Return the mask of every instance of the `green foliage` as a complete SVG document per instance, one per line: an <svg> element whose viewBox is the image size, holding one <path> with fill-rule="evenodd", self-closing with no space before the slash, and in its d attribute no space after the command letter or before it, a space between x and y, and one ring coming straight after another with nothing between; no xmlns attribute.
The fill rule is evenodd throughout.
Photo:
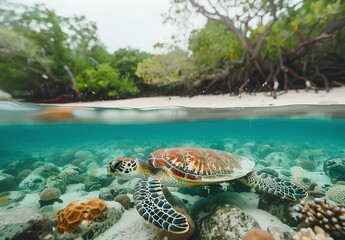
<svg viewBox="0 0 345 240"><path fill-rule="evenodd" d="M0 76L0 87L12 92L16 96L42 98L51 98L75 88L73 76L77 75L84 69L91 65L87 58L90 50L98 41L96 31L97 29L94 23L88 21L83 17L78 17L66 18L59 16L53 11L41 4L37 4L33 6L28 6L1 1L0 6L1 17L0 18L0 32L1 36L0 43L0 68L5 70L8 74ZM16 71L8 70L16 67Z"/></svg>
<svg viewBox="0 0 345 240"><path fill-rule="evenodd" d="M0 69L4 74L0 76L0 87L16 96L26 97L31 96L38 98L51 98L77 88L83 91L87 97L101 96L112 97L139 93L135 83L140 80L135 74L138 63L151 55L135 49L120 49L113 54L109 53L105 47L98 39L96 26L93 22L89 22L84 16L76 16L69 18L59 16L53 11L40 4L28 6L2 1L0 5L0 58Z"/></svg>
<svg viewBox="0 0 345 240"><path fill-rule="evenodd" d="M319 1L311 0L307 0L297 6L288 8L280 15L280 19L273 26L271 34L267 38L266 43L263 48L262 54L271 60L278 60L279 56L281 53L281 48L285 48L291 50L298 45L301 41L310 39L319 35L322 29L333 20L333 16L345 10L345 7L341 5L339 0L317 0Z"/></svg>
<svg viewBox="0 0 345 240"><path fill-rule="evenodd" d="M77 76L76 80L78 89L92 91L95 95L113 97L118 96L122 94L134 94L138 92L138 90L133 81L130 80L126 77L122 77L119 71L111 67L109 63L105 63L97 66L98 67L92 67L84 70L81 74Z"/></svg>
<svg viewBox="0 0 345 240"><path fill-rule="evenodd" d="M103 44L98 43L98 44L93 46L89 52L88 54L88 58L89 62L95 65L107 63L111 62L111 58L112 56L108 52Z"/></svg>
<svg viewBox="0 0 345 240"><path fill-rule="evenodd" d="M230 32L222 25L213 21L209 21L203 29L197 30L192 31L189 40L189 50L193 53L190 59L198 70L202 71L206 69L213 69L217 67L221 63L225 63L229 60L234 61L238 60L242 53L243 52L243 48L238 40L234 34Z"/></svg>
<svg viewBox="0 0 345 240"><path fill-rule="evenodd" d="M122 48L113 53L111 57L110 63L112 67L119 70L121 76L123 77L127 77L131 80L136 81L138 81L138 77L135 73L137 69L139 63L151 56L151 54L144 52L139 51L141 50L129 48L128 49Z"/></svg>
<svg viewBox="0 0 345 240"><path fill-rule="evenodd" d="M182 81L182 75L186 75L190 72L193 67L188 60L188 53L180 49L176 49L166 54L162 54L156 55L146 59L142 62L138 64L138 67L136 72L137 76L143 78L144 82L148 84L157 85L171 84Z"/></svg>

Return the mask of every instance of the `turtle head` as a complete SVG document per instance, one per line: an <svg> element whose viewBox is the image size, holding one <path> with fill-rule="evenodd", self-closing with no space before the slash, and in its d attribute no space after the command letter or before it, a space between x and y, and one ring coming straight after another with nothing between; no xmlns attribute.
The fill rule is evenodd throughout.
<svg viewBox="0 0 345 240"><path fill-rule="evenodd" d="M119 158L111 161L108 165L107 169L108 173L112 174L118 178L119 179L123 180L127 180L140 177L144 177L144 174L139 171L140 167L140 161L142 160L135 158Z"/></svg>

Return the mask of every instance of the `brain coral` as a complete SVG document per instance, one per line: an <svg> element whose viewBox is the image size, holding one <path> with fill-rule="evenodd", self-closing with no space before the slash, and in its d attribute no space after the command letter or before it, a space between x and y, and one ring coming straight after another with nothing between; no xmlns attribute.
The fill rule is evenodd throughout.
<svg viewBox="0 0 345 240"><path fill-rule="evenodd" d="M52 218L58 218L57 225L57 230L59 234L61 234L66 231L66 232L71 233L84 221L88 223L92 222L98 219L105 220L105 215L104 213L107 208L106 204L103 200L96 198L87 201L88 202L83 202L79 203L75 201L70 203L64 208L53 214Z"/></svg>
<svg viewBox="0 0 345 240"><path fill-rule="evenodd" d="M59 189L55 188L48 188L44 190L40 193L40 200L47 201L48 201L59 198L61 195L61 191Z"/></svg>
<svg viewBox="0 0 345 240"><path fill-rule="evenodd" d="M332 200L338 203L345 205L345 185L343 183L339 183L338 181L338 183L331 187L326 193L327 196Z"/></svg>

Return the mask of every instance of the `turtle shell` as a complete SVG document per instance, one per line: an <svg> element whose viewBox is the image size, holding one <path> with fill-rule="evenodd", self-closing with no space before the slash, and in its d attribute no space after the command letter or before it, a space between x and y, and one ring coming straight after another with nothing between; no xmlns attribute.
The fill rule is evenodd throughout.
<svg viewBox="0 0 345 240"><path fill-rule="evenodd" d="M245 176L253 169L255 163L248 159L232 153L212 149L183 147L179 148L174 148L160 149L150 154L148 158L150 164L156 168L161 168L168 172L170 176L184 181L193 182L220 182L227 181Z"/></svg>

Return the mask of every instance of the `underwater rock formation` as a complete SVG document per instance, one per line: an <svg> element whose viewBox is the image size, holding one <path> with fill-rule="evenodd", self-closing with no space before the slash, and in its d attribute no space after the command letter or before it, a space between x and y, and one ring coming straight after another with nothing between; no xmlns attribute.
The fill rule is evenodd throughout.
<svg viewBox="0 0 345 240"><path fill-rule="evenodd" d="M88 170L88 166L93 163L97 165L96 158L94 154L93 154L89 151L84 150L80 150L76 152L74 156L76 158L72 161L72 165L76 166L80 168L85 172Z"/></svg>
<svg viewBox="0 0 345 240"><path fill-rule="evenodd" d="M133 194L134 192L134 191L136 184L140 179L141 178L133 178L135 179L131 179L122 183L121 184L121 185L127 193L129 193ZM118 181L117 179L118 183L120 183L119 179Z"/></svg>
<svg viewBox="0 0 345 240"><path fill-rule="evenodd" d="M329 178L330 178L332 183L334 184L339 181L345 181L345 158L337 158L333 159L330 159L324 162L323 167L324 171Z"/></svg>
<svg viewBox="0 0 345 240"><path fill-rule="evenodd" d="M259 145L257 149L257 153L258 155L261 159L265 157L269 154L274 151L273 147L268 144L262 144L264 145Z"/></svg>
<svg viewBox="0 0 345 240"><path fill-rule="evenodd" d="M26 158L28 159L20 160L14 160L7 163L1 166L2 172L5 173L15 176L20 172L25 169L34 169L33 166L34 163L38 161L38 159L32 158Z"/></svg>
<svg viewBox="0 0 345 240"><path fill-rule="evenodd" d="M45 178L51 177L52 176L56 176L60 174L60 169L58 167L51 163L48 163L43 166L41 166L35 169L34 172L39 175Z"/></svg>
<svg viewBox="0 0 345 240"><path fill-rule="evenodd" d="M42 191L45 187L46 179L43 177L35 173L37 172L33 171L20 183L18 189L21 190L30 192L31 191Z"/></svg>
<svg viewBox="0 0 345 240"><path fill-rule="evenodd" d="M324 231L328 233L334 238L339 240L345 238L345 207L336 205L324 199L317 198L312 201L306 202L299 205L295 207L295 211L299 214L298 218L305 222L299 225L314 227L317 226L321 227Z"/></svg>
<svg viewBox="0 0 345 240"><path fill-rule="evenodd" d="M317 166L314 161L306 159L305 160L301 160L299 164L299 166L306 170L312 171L316 169Z"/></svg>
<svg viewBox="0 0 345 240"><path fill-rule="evenodd" d="M279 219L284 223L290 226L297 226L298 222L293 215L293 208L295 204L293 202L279 198L273 195L267 194L261 194L259 199L258 208L263 210L275 216Z"/></svg>
<svg viewBox="0 0 345 240"><path fill-rule="evenodd" d="M83 182L85 179L85 175L83 171L79 168L75 166L69 165L68 165L60 172L59 176L64 182L66 185L70 184L79 183Z"/></svg>
<svg viewBox="0 0 345 240"><path fill-rule="evenodd" d="M42 191L46 186L47 180L52 177L57 176L59 175L60 171L54 164L50 163L43 166L37 168L30 173L25 179L20 182L19 187L20 190L29 191Z"/></svg>
<svg viewBox="0 0 345 240"><path fill-rule="evenodd" d="M44 190L40 193L40 201L39 199L40 207L41 207L54 204L54 202L58 202L60 203L64 202L60 199L61 193L61 191L57 188L48 188Z"/></svg>
<svg viewBox="0 0 345 240"><path fill-rule="evenodd" d="M104 168L99 168L91 171L90 170L86 177L84 182L85 184L85 190L88 191L98 190L103 187L106 187L110 185L114 179L112 176L113 175L108 174Z"/></svg>
<svg viewBox="0 0 345 240"><path fill-rule="evenodd" d="M17 184L15 180L15 177L9 174L4 173L0 173L0 192L12 191L17 189Z"/></svg>
<svg viewBox="0 0 345 240"><path fill-rule="evenodd" d="M292 230L292 229L285 225L286 226L269 226L267 230L272 236L274 240L291 240L296 233L296 232Z"/></svg>
<svg viewBox="0 0 345 240"><path fill-rule="evenodd" d="M271 162L273 166L281 166L285 168L288 168L291 161L287 154L283 152L272 152L265 157L265 161Z"/></svg>
<svg viewBox="0 0 345 240"><path fill-rule="evenodd" d="M57 230L59 234L57 239L65 240L86 239L92 239L96 237L104 232L116 223L121 217L124 211L124 209L119 203L115 202L104 202L103 200L97 199L89 199L85 201L76 202L72 202L62 209L53 215L53 217L57 218ZM55 239L52 235L52 238L46 240L51 240Z"/></svg>
<svg viewBox="0 0 345 240"><path fill-rule="evenodd" d="M125 189L120 185L115 182L114 182L106 188L101 190L99 193L99 197L100 199L112 201L116 196L121 194L125 194L127 193Z"/></svg>
<svg viewBox="0 0 345 240"><path fill-rule="evenodd" d="M128 210L131 204L131 201L128 195L126 194L119 194L121 195L117 195L114 199L114 201L118 202L127 210Z"/></svg>
<svg viewBox="0 0 345 240"><path fill-rule="evenodd" d="M253 228L260 228L259 224L250 216L243 212L240 208L235 205L231 203L219 203L214 205L211 212L206 217L204 212L200 212L197 216L196 220L198 227L199 231L197 239L218 239L237 240L242 239L249 230Z"/></svg>
<svg viewBox="0 0 345 240"><path fill-rule="evenodd" d="M16 240L23 239L43 239L52 232L52 228L50 219L44 216L43 214L32 208L26 207L19 208L13 208L5 210L0 211L0 239L12 239Z"/></svg>
<svg viewBox="0 0 345 240"><path fill-rule="evenodd" d="M9 192L4 192L0 193L0 207L2 207L6 206L6 208L10 208L13 207L19 203L17 202L19 202L24 199L26 195L24 192L16 191L7 191Z"/></svg>
<svg viewBox="0 0 345 240"><path fill-rule="evenodd" d="M290 168L290 171L292 175L292 177L291 181L296 184L304 188L308 188L311 183L310 174L310 172L306 170L299 166L294 166Z"/></svg>
<svg viewBox="0 0 345 240"><path fill-rule="evenodd" d="M17 174L15 181L16 179L17 184L18 184L26 178L32 171L31 169L25 169L21 171Z"/></svg>
<svg viewBox="0 0 345 240"><path fill-rule="evenodd" d="M63 179L62 179L58 176L51 176L46 179L45 188L58 188L61 192L63 195L66 191L66 187L67 188L66 184Z"/></svg>
<svg viewBox="0 0 345 240"><path fill-rule="evenodd" d="M330 188L329 189L326 193L327 196L332 200L340 204L345 205L345 182L341 181L338 182Z"/></svg>

